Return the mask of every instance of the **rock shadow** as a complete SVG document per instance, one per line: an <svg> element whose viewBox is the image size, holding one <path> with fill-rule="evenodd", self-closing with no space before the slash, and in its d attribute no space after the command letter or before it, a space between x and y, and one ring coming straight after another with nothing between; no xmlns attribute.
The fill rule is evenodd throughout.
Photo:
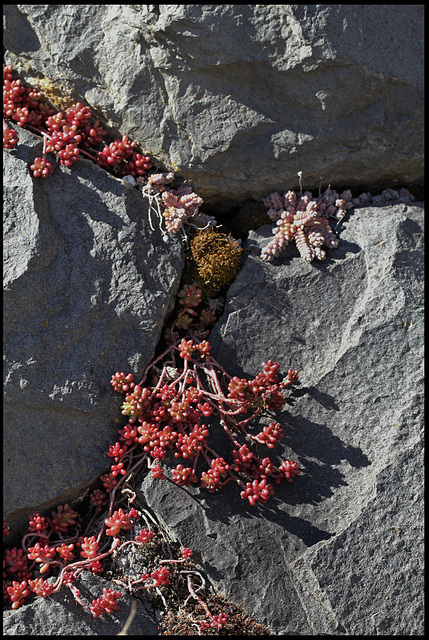
<svg viewBox="0 0 429 640"><path fill-rule="evenodd" d="M284 435L281 443L271 451L261 445L260 449L242 438L253 452L262 458L268 455L277 466L286 459L297 461L302 470L293 483L282 482L278 485L272 483L274 493L265 504L251 505L240 497L241 487L237 487L234 482L229 482L220 492L209 495L206 490L184 489L190 498L197 503L204 512L207 519L232 525L238 518L267 520L300 539L305 546L311 546L322 540L328 539L336 533L326 530L300 515L293 515L293 509L308 505L312 505L319 510L324 501L335 496L336 490L349 484L344 462L357 470L372 464L361 448L347 444L326 425L312 421L302 416L292 416L287 410L278 416L278 420L284 429ZM231 446L227 435L220 425L212 424L208 445L229 462ZM333 398L312 388L312 397L332 410L338 411L338 406Z"/></svg>

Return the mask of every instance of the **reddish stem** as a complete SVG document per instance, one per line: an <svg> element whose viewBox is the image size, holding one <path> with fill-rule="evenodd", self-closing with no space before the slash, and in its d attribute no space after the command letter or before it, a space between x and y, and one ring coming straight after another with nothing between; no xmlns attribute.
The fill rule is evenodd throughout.
<svg viewBox="0 0 429 640"><path fill-rule="evenodd" d="M197 600L201 605L204 609L209 617L213 620L213 616L208 608L207 604L199 597L193 588L193 586L191 580L191 576L188 575L187 579L188 585L188 589L193 598Z"/></svg>
<svg viewBox="0 0 429 640"><path fill-rule="evenodd" d="M90 558L67 565L64 566L59 575L53 589L51 593L55 593L61 588L63 580L63 575L65 571L69 571L73 570L77 568L84 567L94 562L98 561L111 554L112 554L120 542L119 538L114 537L112 544L110 548L107 552L101 554L93 558Z"/></svg>

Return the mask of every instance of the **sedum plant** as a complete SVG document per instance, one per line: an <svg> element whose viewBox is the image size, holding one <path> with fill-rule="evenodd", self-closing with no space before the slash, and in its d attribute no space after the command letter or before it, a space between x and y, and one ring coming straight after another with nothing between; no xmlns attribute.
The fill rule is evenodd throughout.
<svg viewBox="0 0 429 640"><path fill-rule="evenodd" d="M140 382L135 384L132 373L116 372L110 383L123 397L121 411L127 422L118 432L118 440L108 447L109 471L100 476L100 485L90 494L92 517L85 527L76 511L69 504L59 505L50 515L32 514L20 547L4 548L3 600L16 610L32 596L47 597L67 587L76 601L93 617L111 614L119 609L122 591L107 589L90 603L83 598L76 584L79 574L86 570L101 576L107 559L117 555L127 546L149 549L160 549L145 510L134 508L135 494L125 485L136 471L146 468L154 479L162 481L169 477L179 487L197 486L209 494L217 493L230 483L237 486L240 497L252 507L265 504L280 482L291 483L300 472L299 464L287 459L277 466L266 454L259 455L254 448L266 447L269 453L282 440L282 428L272 417L287 403L286 392L297 382L298 372L291 369L282 380L279 364L270 359L262 363L260 372L251 379L230 376L212 356L207 329L215 320L214 311L204 307L201 287L196 283L184 286L179 293L177 315L169 330L164 351L147 367ZM199 282L212 295L229 286L239 267L242 247L231 237L213 230L215 219L200 212L202 200L188 185L173 188L174 174L152 172L150 157L137 150L137 143L126 136L106 144L107 131L92 116L90 108L79 102L63 112L50 107L38 90L23 86L21 80L13 78L13 67L3 65L4 100L4 148L14 149L18 141L17 131L6 123L8 119L43 136L43 153L29 166L34 179L46 179L55 171L46 154L56 155L61 165L71 167L83 155L128 183L141 188L142 194L170 233L184 232L184 224L197 229L189 245ZM125 582L115 579L120 588L134 594L140 590L155 591L168 609L165 598L172 579L185 566L187 597L197 601L204 613L198 620L200 634L228 628L228 614L223 611L212 612L201 597L190 573L192 550L183 548L179 556L162 557L159 552L152 556L145 572ZM231 448L229 457L220 456L209 444L210 432L219 427L227 434ZM267 424L255 428L255 421L264 415L269 416ZM4 540L10 532L4 522Z"/></svg>
<svg viewBox="0 0 429 640"><path fill-rule="evenodd" d="M118 372L112 376L111 383L115 391L125 395L121 413L128 418L128 423L118 431L120 437L111 450L118 452L110 472L102 478L106 491L111 491L117 483L119 463L132 452L143 451L154 478L165 479L168 472L163 462L176 458L181 461L170 471L172 481L180 486L198 485L213 494L232 481L239 487L241 498L253 505L266 502L273 493L273 485L285 481L291 483L300 471L298 464L287 459L277 468L268 456L261 457L249 449L248 444L259 444L271 449L282 439L282 428L272 420L256 434L252 426L257 417L281 410L288 401L284 394L298 379L298 372L291 369L282 381L279 375L280 365L272 360L262 363L260 372L251 380L229 375L211 355L211 346L205 338L204 314L195 312L201 301L201 289L195 285L185 285L178 295L179 303L183 308L170 330L170 340L166 349L147 367L142 380L137 385L133 382L131 373ZM227 433L232 448L229 462L219 455L209 446L209 433L217 424ZM200 472L201 465L207 467Z"/></svg>
<svg viewBox="0 0 429 640"><path fill-rule="evenodd" d="M330 249L338 247L339 239L330 227L329 218L337 219L337 226L353 207L371 204L376 204L399 199L405 202L411 202L415 199L406 188L399 191L391 189L385 189L381 194L374 197L366 191L354 199L350 190L345 190L340 194L329 186L322 194L319 188L319 195L316 199L310 191L300 192L289 190L282 194L275 192L271 193L263 199L269 218L277 224L273 229L274 238L262 249L261 254L262 259L270 262L281 255L289 244L294 241L302 259L310 263L315 259L322 260L326 259L326 250L322 246ZM298 172L301 186L302 171Z"/></svg>
<svg viewBox="0 0 429 640"><path fill-rule="evenodd" d="M137 142L132 140L126 135L107 144L104 140L108 133L101 125L100 120L93 118L90 107L79 102L64 112L55 110L44 100L41 92L33 88L23 86L21 80L13 78L13 66L3 64L3 148L14 149L18 142L18 133L6 123L11 120L20 126L43 136L43 151L41 157L36 157L30 167L33 177L47 179L54 171L54 167L47 158L47 153L57 154L60 164L70 168L83 155L114 175L122 178L127 185L140 188L142 195L149 200L149 208L158 217L160 226L163 222L168 233L184 232L184 224L200 227L216 225L215 219L200 212L199 208L204 201L187 185L182 185L175 189L170 185L176 176L170 172L161 173L149 172L153 167L150 157L137 149Z"/></svg>
<svg viewBox="0 0 429 640"><path fill-rule="evenodd" d="M128 486L131 477L140 469L146 468L154 479L162 481L169 477L179 487L197 486L210 494L221 491L229 482L237 486L241 497L252 507L265 504L274 491L273 487L281 482L291 483L300 472L299 464L287 459L277 467L267 455L258 455L251 446L266 447L270 452L282 439L282 428L273 420L258 429L251 426L264 412L271 416L288 402L285 393L297 380L299 373L290 369L283 380L279 375L279 364L271 360L262 363L260 372L251 379L230 376L211 355L211 346L207 340L208 328L215 320L214 314L203 307L202 290L195 284L183 286L178 295L178 314L170 329L166 349L147 366L140 383L135 384L132 373L116 372L111 379L112 388L123 396L121 411L128 421L118 432L118 440L110 445L106 453L111 462L109 471L100 476L100 488L95 488L90 495L92 517L83 530L79 514L68 504L60 505L48 516L32 513L20 547L5 548L3 580L3 599L13 609L18 609L31 597L48 597L67 587L78 604L93 617L111 614L119 609L124 589L135 596L139 591L156 592L167 611L171 611L167 602L169 589L180 580L187 599L196 599L200 613L196 619L191 612L185 617L203 634L235 632L237 628L225 609L213 610L200 595L204 579L192 563L192 549L184 548L174 556L168 543L159 539L149 513L135 505L136 495ZM102 595L88 603L75 583L83 571L103 575L106 560L118 555L129 545L144 550L148 569L124 581L117 578L112 579L122 590L104 588ZM208 444L211 430L221 427L227 433L231 447L230 458L224 459ZM10 532L5 522L3 529L4 540ZM202 585L196 585L194 574L201 576ZM179 613L177 625L183 624L183 615ZM174 626L170 616L166 626ZM166 548L171 550L164 558Z"/></svg>
<svg viewBox="0 0 429 640"><path fill-rule="evenodd" d="M30 169L34 178L47 178L54 170L51 163L46 159L46 153L57 154L61 164L70 167L83 155L104 168L112 171L118 176L144 176L152 167L150 157L136 150L137 143L124 136L103 147L103 140L108 133L101 125L99 119L93 119L90 107L78 102L63 113L48 105L41 92L33 88L24 87L20 79L13 79L13 66L3 64L3 148L15 149L18 139L17 133L7 125L6 120L10 119L23 128L27 128L42 136L44 141L42 157L36 157Z"/></svg>

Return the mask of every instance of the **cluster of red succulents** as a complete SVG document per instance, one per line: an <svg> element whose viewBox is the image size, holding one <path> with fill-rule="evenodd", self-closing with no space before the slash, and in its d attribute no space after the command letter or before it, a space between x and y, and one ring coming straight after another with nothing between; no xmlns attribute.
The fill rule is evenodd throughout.
<svg viewBox="0 0 429 640"><path fill-rule="evenodd" d="M122 593L103 587L103 595L93 600L90 605L84 602L75 583L80 572L87 570L99 575L104 571L101 560L131 544L141 546L153 540L154 532L144 528L130 539L121 542L117 534L134 528L139 516L138 511L132 506L127 512L120 508L113 512L114 499L104 501L104 506L111 505L98 535L79 536L79 527L75 518L79 515L67 504L61 505L46 518L35 512L29 519L28 529L22 540L22 548L13 547L5 548L3 564L3 600L10 603L12 609L17 609L24 604L29 596L47 597L59 591L61 587L66 586L70 589L76 601L95 617L118 610ZM144 574L138 579L126 585L117 580L118 584L130 590L149 589L169 584L170 569L163 565L167 563L174 565L186 563L194 552L188 548L182 548L180 558L160 559L158 565L150 574ZM93 506L99 507L102 492L95 489L91 496ZM9 534L8 526L3 522L3 541ZM55 582L48 582L45 577L49 574L57 577ZM112 536L111 542L102 536ZM67 538L65 542L61 534L65 534Z"/></svg>
<svg viewBox="0 0 429 640"><path fill-rule="evenodd" d="M104 138L109 134L102 126L99 119L93 119L90 107L78 102L63 113L51 107L43 97L41 92L33 88L23 87L21 79L13 79L13 69L11 65L3 65L3 148L14 149L18 142L17 132L6 123L10 119L23 128L27 128L43 136L43 148L42 157L36 157L30 167L33 178L47 178L55 169L46 157L47 153L57 154L61 164L68 167L77 162L82 154L104 168L123 178L128 183L141 188L142 194L149 199L149 207L159 219L160 226L163 221L168 232L175 233L182 229L185 223L201 228L216 225L216 219L200 212L199 208L204 200L189 186L183 185L175 189L167 187L176 177L170 172L147 174L153 167L150 156L137 150L137 143L125 135L106 144Z"/></svg>
<svg viewBox="0 0 429 640"><path fill-rule="evenodd" d="M115 536L122 530L128 530L133 527L134 519L137 514L136 510L133 507L128 513L124 513L123 509L119 508L118 510L113 513L111 517L105 519L105 523L108 528L105 534L111 536Z"/></svg>
<svg viewBox="0 0 429 640"><path fill-rule="evenodd" d="M238 441L239 436L271 449L282 439L281 426L273 421L254 434L249 426L261 413L281 410L287 401L283 392L297 381L298 373L290 369L284 380L279 379L279 364L271 360L262 363L260 372L252 379L232 377L212 358L210 345L201 331L204 316L197 309L201 303L201 290L195 285L185 285L178 295L180 311L172 326L169 346L146 370L144 378L138 385L133 382L132 374L116 372L110 382L116 391L125 395L122 405L122 414L128 417L128 424L118 430L119 440L108 449L110 458L116 454L115 461L127 461L127 470L137 452L146 455L154 478L166 479L164 463L174 457L181 460L171 471L171 478L178 486L187 487L196 484L214 494L232 480L240 486L240 496L252 505L265 502L273 492L272 485L284 481L291 482L300 471L298 464L287 459L278 467L267 457L261 458L244 443ZM231 461L227 462L209 446L210 425L207 418L216 419L227 433L232 443ZM111 472L102 476L106 492L114 490L117 482L117 464L111 466ZM143 384L152 371L151 385ZM201 461L209 467L200 473ZM164 361L162 370L159 361Z"/></svg>
<svg viewBox="0 0 429 640"><path fill-rule="evenodd" d="M5 549L3 564L3 600L12 602L12 609L17 609L35 589L39 591L45 590L51 592L51 586L42 579L34 575L35 570L40 574L46 574L49 570L51 565L61 564L67 556L63 541L49 543L50 537L55 537L55 533L60 531L59 523L63 531L67 531L68 523L72 523L77 514L68 504L58 506L57 511L52 511L51 517L44 517L35 512L29 519L28 531L23 540L22 548L13 547ZM3 541L9 534L9 530L4 522L3 529ZM53 560L58 550L57 558Z"/></svg>
<svg viewBox="0 0 429 640"><path fill-rule="evenodd" d="M206 456L208 428L199 423L199 416L209 417L213 412L212 401L203 399L203 393L191 382L190 375L196 351L201 361L210 360L210 345L204 338L208 332L205 327L215 320L215 315L201 311L202 299L201 290L194 285L187 285L179 292L178 307L190 315L192 331L201 339L197 342L180 337L181 329L173 324L170 331L170 345L157 361L165 359L170 351L179 351L188 369L179 373L177 369L164 367L159 376L153 362L148 371L155 372L154 385L150 388L133 382L133 374L116 373L110 381L115 390L126 395L122 413L128 416L129 422L119 433L120 439L109 447L107 455L111 460L110 472L99 476L104 489L95 488L89 496L94 514L84 533L80 531L79 515L68 505L61 505L47 517L34 512L29 519L28 529L22 540L22 548L13 547L5 550L4 560L3 587L4 600L15 610L23 605L30 596L48 597L63 587L69 588L75 600L95 617L117 611L122 593L109 589L103 589L103 595L89 603L84 601L76 584L77 575L86 570L98 575L104 572L102 560L130 544L139 546L151 543L154 533L145 527L135 533L140 513L130 504L128 509L117 505L117 500L128 477L146 462L151 469L153 477L165 478L160 462L168 451L174 448L178 457L193 461L202 453ZM116 583L132 594L140 589L149 590L170 587L171 567L185 564L194 552L184 547L179 558L158 559L158 564L153 570L126 584L117 579ZM229 466L222 458L213 458L205 485L213 492L226 477ZM172 473L178 486L187 486L196 481L191 467L178 464ZM200 622L201 630L222 627L227 618L226 614L213 615L197 593L197 598L206 609L208 618ZM270 362L266 368L267 383L273 383L274 368ZM94 522L101 522L97 536L91 530ZM196 594L188 574L188 588L191 595ZM182 397L177 397L176 382L182 389ZM9 533L8 527L3 523L4 539ZM54 582L47 582L46 576L57 576ZM169 378L169 384L162 383Z"/></svg>
<svg viewBox="0 0 429 640"><path fill-rule="evenodd" d="M44 140L42 157L36 157L30 168L35 178L47 178L53 171L52 165L46 158L46 153L57 153L60 163L68 167L77 162L82 154L89 158L100 166L110 170L116 168L117 175L124 176L128 175L142 177L153 167L149 156L136 150L137 141L131 141L126 135L100 148L107 133L98 119L93 118L90 107L78 102L63 113L51 107L43 98L41 92L33 88L23 87L21 79L13 79L13 69L11 65L3 65L3 148L15 149L19 135L5 122L8 118L23 128L27 128L43 136Z"/></svg>
<svg viewBox="0 0 429 640"><path fill-rule="evenodd" d="M166 479L167 469L163 465L168 457L182 460L171 470L171 477L178 486L198 485L210 493L218 491L231 481L238 484L241 497L252 505L265 503L273 492L272 483L291 482L300 471L298 464L286 459L277 468L269 457L260 457L238 438L273 449L283 436L280 425L272 421L255 434L251 426L257 416L282 409L287 400L283 392L297 381L298 373L290 369L284 381L279 378L279 364L271 360L262 363L261 371L252 379L232 377L212 358L207 327L216 320L213 311L202 307L202 291L195 285L185 285L178 295L178 313L167 338L168 348L147 367L140 384L134 383L132 374L115 373L110 382L116 391L125 395L121 413L128 418L128 423L118 431L119 439L108 448L107 456L112 459L110 471L99 476L104 489L95 489L90 496L94 515L83 533L80 529L78 515L68 504L60 505L48 516L32 513L20 548L12 547L5 550L3 565L3 598L15 610L32 594L45 598L66 585L75 599L95 617L118 610L121 593L108 588L89 605L83 601L75 583L79 574L85 570L98 574L103 572L102 560L129 544L141 545L151 543L153 532L143 529L131 539L120 541L135 528L140 513L132 506L127 510L117 504L117 498L123 491L125 481L146 461L153 478ZM17 132L6 124L8 119L43 136L43 156L34 159L31 169L34 177L47 178L54 170L46 158L46 153L57 153L61 165L70 166L83 154L101 166L123 176L137 176L137 183L143 185L142 177L152 168L150 157L136 151L136 143L126 136L102 146L107 133L98 120L92 121L91 108L78 102L64 113L49 106L39 91L23 86L21 80L13 80L13 67L4 65L4 148L14 149L18 141ZM166 210L163 215L168 231L176 232L191 220L198 226L213 226L215 219L198 212L203 200L186 185L175 190L167 186L175 178L172 173L151 174L142 192ZM163 563L177 564L186 563L193 551L184 547L180 559L161 560L152 572L122 586L128 590L151 589L169 585L171 571ZM217 420L228 435L232 444L231 460L227 462L208 445L210 430L209 418ZM201 629L221 628L227 618L226 614L213 615L196 592L188 575L188 592L201 603L209 619L200 623ZM55 582L48 582L45 576L56 576ZM205 471L196 467L200 462L206 465ZM4 522L4 538L10 533ZM92 532L99 522L98 535ZM150 383L144 384L149 375Z"/></svg>
<svg viewBox="0 0 429 640"><path fill-rule="evenodd" d="M46 597L58 591L63 584L68 584L72 590L75 598L95 616L113 610L111 598L118 598L121 594L115 594L109 590L105 590L103 597L96 600L89 606L79 600L78 590L73 585L79 573L86 568L94 573L99 574L103 572L100 559L111 553L117 545L116 540L108 554L102 554L99 549L101 535L106 527L118 526L122 529L136 513L131 511L125 516L121 510L105 520L103 529L97 539L93 536L79 536L77 521L78 513L67 504L60 505L47 517L35 513L30 516L27 532L23 538L21 548L13 547L5 548L3 564L3 601L11 603L11 609L18 609L31 594ZM49 582L44 578L49 574L58 576L55 583ZM3 528L3 540L10 532L5 522ZM94 502L99 503L100 495L94 492ZM104 534L110 535L109 528ZM68 538L64 542L64 534Z"/></svg>
<svg viewBox="0 0 429 640"><path fill-rule="evenodd" d="M94 600L90 609L93 617L97 617L106 613L111 613L120 609L118 602L122 595L122 593L107 588L103 588L103 596Z"/></svg>
<svg viewBox="0 0 429 640"><path fill-rule="evenodd" d="M132 505L133 499L128 498L129 509L118 505L126 480L146 462L153 478L166 479L167 469L163 466L169 453L181 460L171 471L171 477L178 486L196 484L214 494L232 480L238 484L243 498L252 505L265 503L273 492L272 485L282 481L291 482L301 470L295 462L286 459L278 468L268 457L261 458L236 438L240 436L271 449L281 440L281 426L272 421L257 433L251 433L249 426L260 413L280 409L287 402L282 392L297 380L297 372L290 370L283 381L279 381L279 365L271 360L263 363L261 371L251 380L229 376L212 357L207 328L216 318L203 305L201 289L195 285L185 285L178 295L178 319L171 325L166 350L148 366L140 383L135 385L132 374L118 372L112 376L111 384L116 391L125 395L121 413L128 417L128 423L118 430L119 440L108 447L107 455L111 461L110 471L99 476L104 489L95 488L90 497L94 515L82 533L77 512L68 505L61 505L48 516L32 513L20 548L6 548L3 563L3 598L14 610L23 605L29 596L49 597L63 587L69 588L75 600L95 617L117 611L122 593L104 588L103 595L88 604L82 598L75 581L82 571L90 571L98 575L103 573L103 560L130 544L141 546L152 543L154 532L142 527L136 534L140 513ZM192 550L184 547L179 558L159 559L153 570L126 584L115 578L116 583L130 592L169 587L172 567L185 564L192 556ZM233 447L230 462L219 456L209 445L210 426L206 419L215 417L230 436ZM201 631L221 628L227 621L226 613L212 614L192 584L191 575L187 572L188 591L204 608L208 618L199 622ZM199 473L197 462L203 460L208 468ZM10 532L4 522L4 539ZM47 576L56 577L55 581L46 581ZM143 384L149 375L152 384Z"/></svg>

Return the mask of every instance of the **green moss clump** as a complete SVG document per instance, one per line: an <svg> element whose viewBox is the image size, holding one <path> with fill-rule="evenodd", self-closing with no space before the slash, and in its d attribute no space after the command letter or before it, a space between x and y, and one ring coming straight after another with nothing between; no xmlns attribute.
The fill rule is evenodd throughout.
<svg viewBox="0 0 429 640"><path fill-rule="evenodd" d="M227 288L232 282L236 275L240 265L242 250L239 242L229 235L212 230L202 230L197 232L190 242L190 251L195 270L195 277L202 288L206 291L208 295L217 295Z"/></svg>

